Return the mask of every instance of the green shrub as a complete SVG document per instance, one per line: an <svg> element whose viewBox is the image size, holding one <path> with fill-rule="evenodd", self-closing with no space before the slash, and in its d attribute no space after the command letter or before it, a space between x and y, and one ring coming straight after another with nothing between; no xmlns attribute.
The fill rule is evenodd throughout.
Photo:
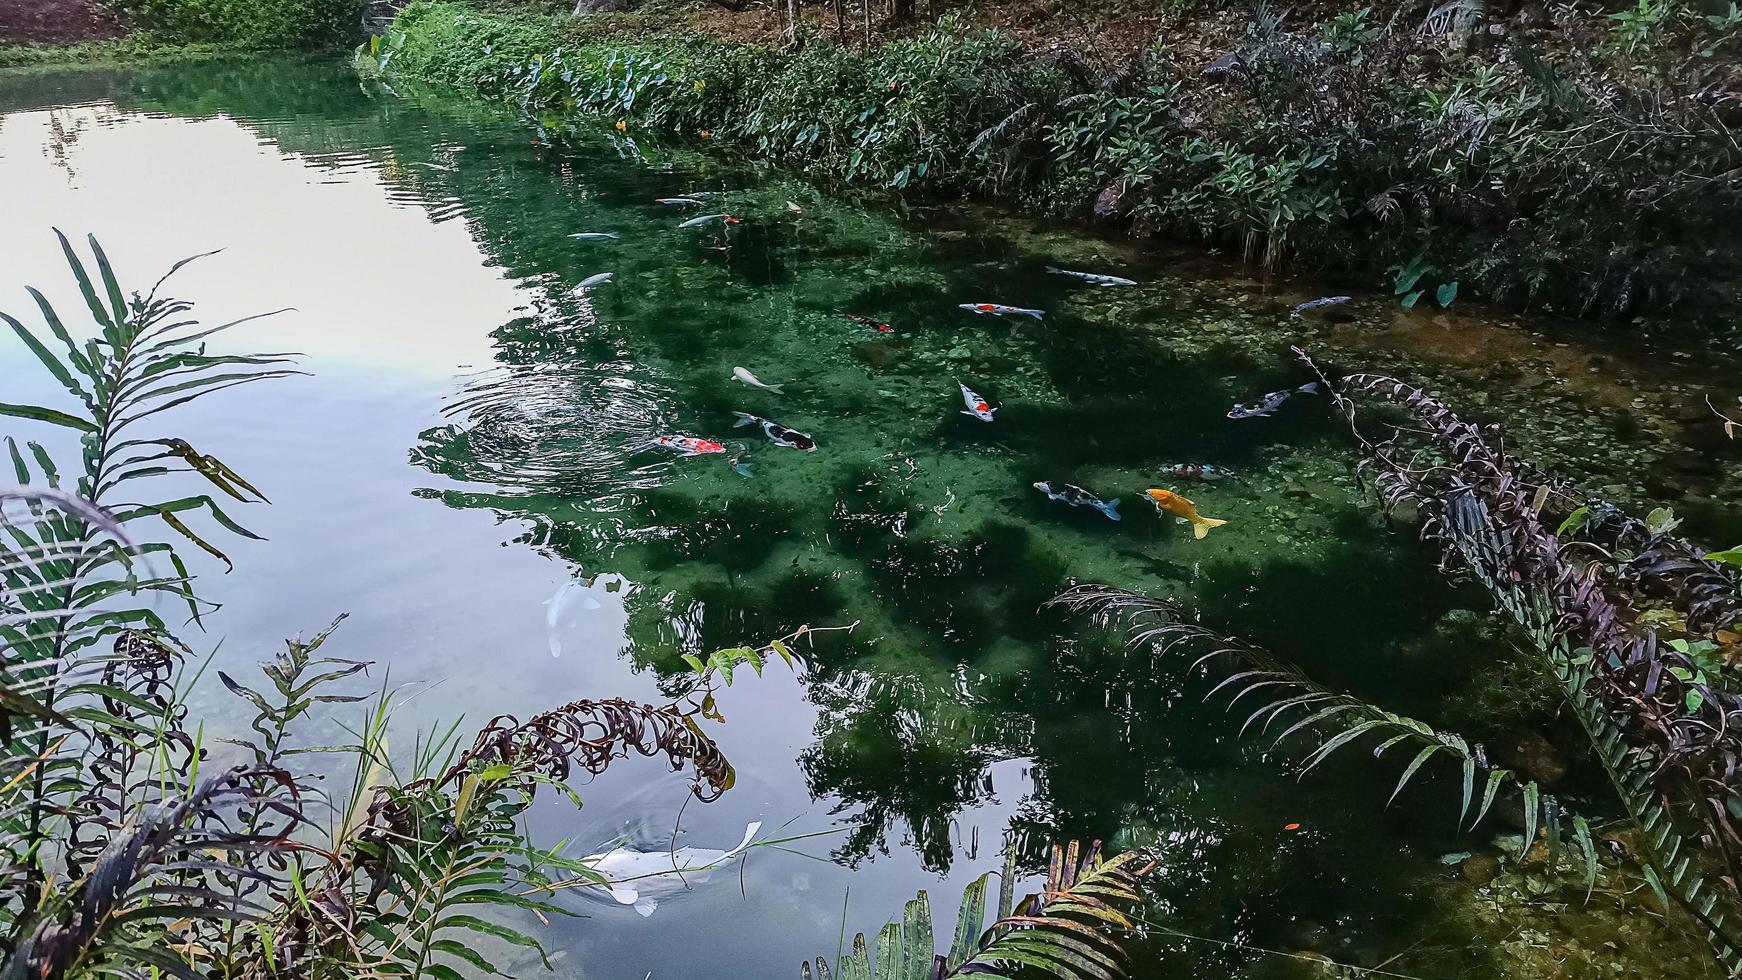
<svg viewBox="0 0 1742 980"><path fill-rule="evenodd" d="M112 0L113 4L147 32L178 41L215 43L245 49L331 47L350 42L360 31L360 7L356 0Z"/></svg>

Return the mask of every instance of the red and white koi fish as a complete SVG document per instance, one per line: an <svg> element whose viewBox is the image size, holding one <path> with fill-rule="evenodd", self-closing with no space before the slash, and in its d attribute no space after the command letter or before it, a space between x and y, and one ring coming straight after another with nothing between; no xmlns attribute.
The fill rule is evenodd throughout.
<svg viewBox="0 0 1742 980"><path fill-rule="evenodd" d="M1161 470L1178 479L1190 479L1212 481L1229 477L1233 475L1230 470L1210 464L1181 464L1164 465Z"/></svg>
<svg viewBox="0 0 1742 980"><path fill-rule="evenodd" d="M840 314L874 331L881 333L894 333L895 331L892 325L875 320L871 318L844 310L837 310Z"/></svg>
<svg viewBox="0 0 1742 980"><path fill-rule="evenodd" d="M729 224L741 223L742 218L724 213L706 215L690 219L680 223L679 228L685 228L696 227L716 221L720 221Z"/></svg>
<svg viewBox="0 0 1742 980"><path fill-rule="evenodd" d="M998 409L990 406L985 399L962 383L958 382L966 408L960 413L987 422L994 422L994 414Z"/></svg>
<svg viewBox="0 0 1742 980"><path fill-rule="evenodd" d="M663 435L652 440L652 445L672 450L684 456L690 456L721 453L725 451L725 445L696 437L677 435Z"/></svg>
<svg viewBox="0 0 1742 980"><path fill-rule="evenodd" d="M969 304L959 304L959 308L981 315L991 315L1001 316L1013 315L1026 316L1039 320L1043 318L1045 311L1036 309L1022 308L997 304L987 303Z"/></svg>

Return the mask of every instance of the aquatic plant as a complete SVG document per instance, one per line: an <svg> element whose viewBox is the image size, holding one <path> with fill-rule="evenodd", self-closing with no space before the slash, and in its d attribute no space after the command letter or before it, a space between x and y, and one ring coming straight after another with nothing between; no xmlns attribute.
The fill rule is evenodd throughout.
<svg viewBox="0 0 1742 980"><path fill-rule="evenodd" d="M1653 887L1699 920L1729 969L1742 964L1742 948L1731 924L1742 907L1736 884L1742 840L1735 823L1742 811L1742 734L1729 722L1742 707L1742 697L1691 657L1686 646L1628 621L1644 595L1657 594L1685 615L1688 631L1709 630L1742 620L1737 573L1673 534L1673 524L1638 520L1547 476L1504 450L1498 427L1479 428L1414 386L1386 377L1353 374L1331 389L1362 447L1362 464L1389 511L1407 508L1418 516L1422 537L1490 590L1501 608L1531 632L1639 833ZM1380 440L1364 435L1356 424L1358 397L1396 405L1409 419Z"/></svg>
<svg viewBox="0 0 1742 980"><path fill-rule="evenodd" d="M1125 632L1130 650L1147 649L1162 658L1172 658L1184 650L1198 653L1186 670L1221 677L1204 697L1206 701L1228 691L1228 713L1251 695L1238 735L1266 736L1274 725L1280 729L1267 747L1274 749L1291 739L1308 742L1299 773L1303 776L1343 748L1369 741L1374 759L1399 746L1408 759L1388 799L1389 806L1429 761L1442 755L1460 764L1463 790L1457 821L1459 828L1473 828L1485 818L1501 792L1509 793L1522 809L1523 849L1529 851L1539 826L1548 831L1553 859L1558 861L1562 840L1570 840L1579 850L1589 883L1593 885L1599 856L1586 818L1566 812L1555 797L1543 793L1537 784L1490 762L1482 746L1464 737L1320 685L1294 665L1253 644L1189 620L1189 611L1177 603L1107 586L1087 584L1075 587L1048 603Z"/></svg>
<svg viewBox="0 0 1742 980"><path fill-rule="evenodd" d="M1141 879L1156 868L1155 860L1138 850L1103 859L1098 841L1085 846L1076 841L1052 848L1043 890L1014 903L1015 849L1006 850L995 922L983 931L990 873L971 881L964 893L948 954L937 955L932 916L925 891L907 904L901 923L890 922L877 934L874 958L863 933L855 935L851 952L838 961L832 972L825 957L814 960L815 980L838 976L845 980L898 980L911 977L1012 976L1028 970L1067 980L1121 976L1123 952L1114 932L1133 929L1133 923L1119 908L1141 902ZM813 980L812 962L803 963L801 976Z"/></svg>

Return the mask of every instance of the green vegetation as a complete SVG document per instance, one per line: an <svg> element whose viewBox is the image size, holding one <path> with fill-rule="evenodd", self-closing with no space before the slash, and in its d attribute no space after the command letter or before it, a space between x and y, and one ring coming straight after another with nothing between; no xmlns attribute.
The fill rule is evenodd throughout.
<svg viewBox="0 0 1742 980"><path fill-rule="evenodd" d="M417 0L368 51L366 70L439 82L502 99L555 126L585 113L641 130L724 141L858 185L1003 194L1063 216L1095 214L1141 234L1186 234L1230 246L1261 267L1337 275L1396 291L1401 301L1449 303L1464 295L1610 317L1734 308L1742 240L1731 217L1742 204L1742 149L1731 137L1733 67L1742 51L1742 17L1666 1L1592 15L1565 8L1550 28L1537 13L1501 20L1475 4L1342 11L1293 31L1263 3L1235 30L1205 11L1197 28L1228 49L1214 64L1163 37L1130 62L1117 64L1063 46L1029 51L1005 33L975 29L956 11L924 33L855 52L820 34L785 50L731 43L687 30L612 37L609 15L577 18L491 13L440 0Z"/></svg>
<svg viewBox="0 0 1742 980"><path fill-rule="evenodd" d="M176 42L209 43L236 49L330 48L349 42L358 32L359 5L351 0L140 0L112 0L146 35Z"/></svg>

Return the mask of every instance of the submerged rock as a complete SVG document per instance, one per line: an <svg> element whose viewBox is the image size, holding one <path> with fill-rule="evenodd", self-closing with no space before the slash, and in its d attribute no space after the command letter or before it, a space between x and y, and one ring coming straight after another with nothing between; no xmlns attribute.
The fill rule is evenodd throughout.
<svg viewBox="0 0 1742 980"><path fill-rule="evenodd" d="M1491 855L1483 854L1474 854L1459 863L1459 872L1465 881L1474 886L1487 885L1501 874L1501 865L1498 859Z"/></svg>
<svg viewBox="0 0 1742 980"><path fill-rule="evenodd" d="M1501 756L1509 765L1525 774L1545 788L1553 786L1566 776L1569 767L1565 757L1555 746L1539 733L1528 729L1516 729L1503 746Z"/></svg>

